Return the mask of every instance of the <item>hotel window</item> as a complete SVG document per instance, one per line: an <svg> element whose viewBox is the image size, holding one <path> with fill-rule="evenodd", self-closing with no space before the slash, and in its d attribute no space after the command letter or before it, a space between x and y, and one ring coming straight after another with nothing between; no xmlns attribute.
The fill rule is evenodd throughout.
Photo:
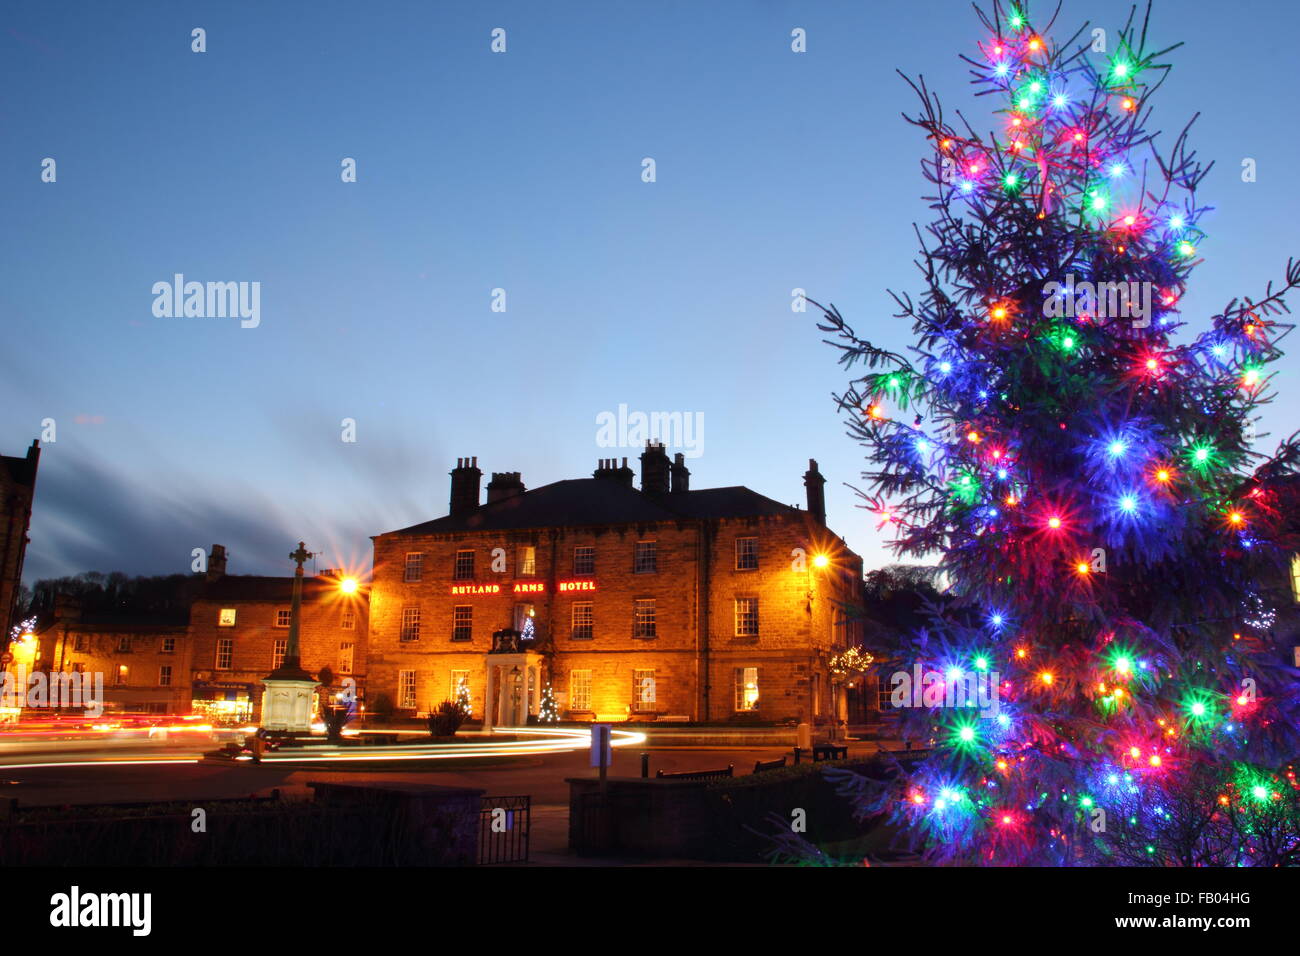
<svg viewBox="0 0 1300 956"><path fill-rule="evenodd" d="M232 608L224 608L219 611L219 618L218 625L221 627L231 627L235 626L236 620L236 609Z"/></svg>
<svg viewBox="0 0 1300 956"><path fill-rule="evenodd" d="M633 693L634 711L652 711L656 709L656 688L655 671L651 669L633 669Z"/></svg>
<svg viewBox="0 0 1300 956"><path fill-rule="evenodd" d="M759 599L755 597L741 597L735 599L735 634L739 637L757 637L759 633Z"/></svg>
<svg viewBox="0 0 1300 956"><path fill-rule="evenodd" d="M398 706L404 709L414 709L416 705L416 672L412 670L399 670L399 702Z"/></svg>
<svg viewBox="0 0 1300 956"><path fill-rule="evenodd" d="M475 552L472 550L458 550L456 554L454 576L455 580L469 580L474 578L474 564Z"/></svg>
<svg viewBox="0 0 1300 956"><path fill-rule="evenodd" d="M570 672L570 709L576 711L586 711L591 709L591 696L592 670L586 669L584 670L574 670Z"/></svg>
<svg viewBox="0 0 1300 956"><path fill-rule="evenodd" d="M231 669L233 661L233 649L234 641L230 638L222 638L217 641L215 665L216 669L223 670Z"/></svg>
<svg viewBox="0 0 1300 956"><path fill-rule="evenodd" d="M634 573L657 573L657 541L644 541L635 543L634 558Z"/></svg>
<svg viewBox="0 0 1300 956"><path fill-rule="evenodd" d="M1291 576L1293 595L1296 602L1300 604L1300 555L1293 555L1291 562Z"/></svg>
<svg viewBox="0 0 1300 956"><path fill-rule="evenodd" d="M346 630L351 630L355 629L355 614L353 609L349 608L345 608L342 612L340 622L340 628Z"/></svg>
<svg viewBox="0 0 1300 956"><path fill-rule="evenodd" d="M757 537L738 537L735 542L736 554L736 570L755 570L759 568Z"/></svg>
<svg viewBox="0 0 1300 956"><path fill-rule="evenodd" d="M459 605L454 607L452 641L467 642L472 640L473 616L473 607L469 605Z"/></svg>
<svg viewBox="0 0 1300 956"><path fill-rule="evenodd" d="M421 609L417 607L404 607L402 611L401 629L399 639L403 642L412 642L420 640Z"/></svg>
<svg viewBox="0 0 1300 956"><path fill-rule="evenodd" d="M635 599L634 606L633 637L637 638L652 639L656 638L656 599Z"/></svg>
<svg viewBox="0 0 1300 956"><path fill-rule="evenodd" d="M168 654L174 653L176 648L176 638L172 637L162 638L161 647L161 652Z"/></svg>
<svg viewBox="0 0 1300 956"><path fill-rule="evenodd" d="M129 669L127 665L120 665L117 670L116 677L116 685L126 685L128 681Z"/></svg>
<svg viewBox="0 0 1300 956"><path fill-rule="evenodd" d="M404 582L420 582L422 578L423 552L409 552L405 555L404 578Z"/></svg>
<svg viewBox="0 0 1300 956"><path fill-rule="evenodd" d="M354 659L354 642L341 642L339 646L339 674L351 674L353 671Z"/></svg>
<svg viewBox="0 0 1300 956"><path fill-rule="evenodd" d="M283 665L287 650L287 639L276 639L273 645L272 666L272 670L276 669Z"/></svg>
<svg viewBox="0 0 1300 956"><path fill-rule="evenodd" d="M579 546L574 548L573 565L573 575L578 576L585 576L594 575L596 550L594 546Z"/></svg>
<svg viewBox="0 0 1300 956"><path fill-rule="evenodd" d="M120 635L118 641L117 652L128 653L131 651L131 635Z"/></svg>
<svg viewBox="0 0 1300 956"><path fill-rule="evenodd" d="M159 675L159 686L171 686L172 682L172 665L161 665Z"/></svg>
<svg viewBox="0 0 1300 956"><path fill-rule="evenodd" d="M453 701L459 700L462 686L468 688L470 670L452 670L451 675L449 699Z"/></svg>
<svg viewBox="0 0 1300 956"><path fill-rule="evenodd" d="M736 667L734 671L735 688L734 707L735 711L758 711L759 698L758 685L758 667Z"/></svg>
<svg viewBox="0 0 1300 956"><path fill-rule="evenodd" d="M83 651L87 649L88 640L86 634L78 633L75 638L74 650Z"/></svg>
<svg viewBox="0 0 1300 956"><path fill-rule="evenodd" d="M277 609L275 625L278 628L286 628L290 627L292 616L292 609Z"/></svg>
<svg viewBox="0 0 1300 956"><path fill-rule="evenodd" d="M577 602L572 605L572 622L571 637L576 640L593 640L594 624L594 605L590 602Z"/></svg>
<svg viewBox="0 0 1300 956"><path fill-rule="evenodd" d="M533 546L522 546L518 547L517 569L518 576L534 576L536 572L535 558L537 549Z"/></svg>

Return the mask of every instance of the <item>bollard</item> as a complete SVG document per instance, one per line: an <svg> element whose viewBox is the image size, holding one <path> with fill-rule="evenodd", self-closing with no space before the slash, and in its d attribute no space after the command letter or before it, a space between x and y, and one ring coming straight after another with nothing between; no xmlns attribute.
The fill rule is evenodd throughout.
<svg viewBox="0 0 1300 956"><path fill-rule="evenodd" d="M649 774L649 756L648 752L641 752L640 756L641 766L641 778L648 778Z"/></svg>

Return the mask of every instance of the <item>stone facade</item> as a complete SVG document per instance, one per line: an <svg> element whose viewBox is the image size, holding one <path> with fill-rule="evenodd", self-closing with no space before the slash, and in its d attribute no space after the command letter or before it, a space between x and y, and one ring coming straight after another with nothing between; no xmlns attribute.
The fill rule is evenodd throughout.
<svg viewBox="0 0 1300 956"><path fill-rule="evenodd" d="M543 665L531 681L551 681L562 716L578 719L798 720L828 716L833 707L826 661L837 650L861 641L845 611L860 602L861 561L809 511L785 506L741 487L687 492L685 464L668 462L658 445L642 456L643 489L649 479L656 492L633 490L630 469L603 462L592 479L562 482L527 492L515 472L494 475L486 504L478 505L478 470L474 459L464 459L453 474L452 514L444 519L375 537L369 647L369 699L384 694L400 712L423 713L454 697L457 680L467 678L476 717L484 707L487 661L496 636L542 655ZM539 686L526 690L535 712ZM670 469L677 491L667 487Z"/></svg>
<svg viewBox="0 0 1300 956"><path fill-rule="evenodd" d="M187 714L191 705L191 643L185 622L83 612L75 598L57 596L52 616L40 625L33 642L16 649L14 665L30 672L40 670L56 673L84 673L103 683L102 707L108 712Z"/></svg>
<svg viewBox="0 0 1300 956"><path fill-rule="evenodd" d="M291 607L293 578L225 575L224 549L215 572L212 561L209 565L210 580L191 608L189 628L193 649L193 694L197 709L238 711L253 719L259 713L263 681L281 661L289 633L288 618ZM351 677L362 688L366 677L366 637L368 630L368 607L364 588L346 594L337 573L331 572L304 579L299 640L302 666L318 678L325 667L333 674L333 686Z"/></svg>
<svg viewBox="0 0 1300 956"><path fill-rule="evenodd" d="M34 441L24 458L0 456L0 647L7 643L22 575L40 452L39 442Z"/></svg>

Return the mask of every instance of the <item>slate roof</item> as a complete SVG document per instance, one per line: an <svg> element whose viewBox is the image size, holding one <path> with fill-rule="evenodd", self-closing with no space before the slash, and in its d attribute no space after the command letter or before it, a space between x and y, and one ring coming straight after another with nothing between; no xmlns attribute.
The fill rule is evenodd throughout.
<svg viewBox="0 0 1300 956"><path fill-rule="evenodd" d="M225 575L205 584L196 599L207 601L238 601L288 604L292 598L293 576ZM317 576L304 575L303 602L314 600L337 590L337 581Z"/></svg>
<svg viewBox="0 0 1300 956"><path fill-rule="evenodd" d="M807 512L778 502L742 486L705 489L651 496L611 478L562 480L480 507L466 515L450 515L388 533L416 535L479 531L492 531L618 524L636 524L684 520L778 516L806 516Z"/></svg>

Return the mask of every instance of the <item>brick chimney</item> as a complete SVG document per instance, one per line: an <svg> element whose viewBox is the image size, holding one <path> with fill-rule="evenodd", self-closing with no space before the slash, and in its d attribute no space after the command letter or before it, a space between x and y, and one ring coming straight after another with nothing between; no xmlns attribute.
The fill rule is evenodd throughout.
<svg viewBox="0 0 1300 956"><path fill-rule="evenodd" d="M689 487L690 470L686 467L683 453L677 452L670 469L671 487L671 493L675 494L687 492Z"/></svg>
<svg viewBox="0 0 1300 956"><path fill-rule="evenodd" d="M808 471L803 476L806 492L808 512L817 523L824 526L826 521L824 490L825 478L820 474L816 460L810 458Z"/></svg>
<svg viewBox="0 0 1300 956"><path fill-rule="evenodd" d="M593 478L614 481L630 489L633 485L634 473L627 463L627 459L625 456L620 467L616 458L599 459L597 468L593 473Z"/></svg>
<svg viewBox="0 0 1300 956"><path fill-rule="evenodd" d="M648 439L645 451L640 455L641 469L641 489L642 493L659 495L668 493L669 487L670 463L662 443L653 443Z"/></svg>
<svg viewBox="0 0 1300 956"><path fill-rule="evenodd" d="M456 468L450 473L451 481L449 512L451 516L461 516L471 513L479 507L479 493L482 473L477 464L477 456L470 458L459 458Z"/></svg>
<svg viewBox="0 0 1300 956"><path fill-rule="evenodd" d="M213 544L210 550L207 566L206 575L206 581L215 581L225 577L227 566L227 552L225 546L218 544Z"/></svg>
<svg viewBox="0 0 1300 956"><path fill-rule="evenodd" d="M508 472L506 473L492 473L492 477L487 487L487 503L489 504L521 494L526 490L519 472Z"/></svg>

